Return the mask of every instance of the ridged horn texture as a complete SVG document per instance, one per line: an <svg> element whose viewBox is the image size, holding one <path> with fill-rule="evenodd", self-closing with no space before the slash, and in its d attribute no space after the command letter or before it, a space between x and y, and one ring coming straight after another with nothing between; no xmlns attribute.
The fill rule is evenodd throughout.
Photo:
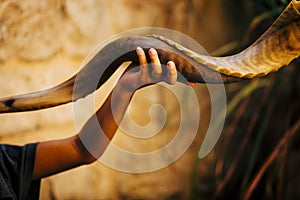
<svg viewBox="0 0 300 200"><path fill-rule="evenodd" d="M172 60L176 63L177 71L184 76L179 76L178 81L182 82L215 83L228 83L254 77L263 76L276 71L280 68L287 65L294 59L298 58L300 54L300 1L293 0L264 34L254 43L250 47L235 55L224 57L213 57L196 53L164 37L155 35L150 35L142 37L123 37L115 39L103 47L84 65L80 71L68 80L52 88L37 92L0 99L0 113L18 112L36 110L52 107L78 100L92 93L104 84L117 69L120 65L126 61L132 61L131 67L138 66L138 59L134 50L138 45L145 50L152 48L157 49L162 64L166 64L167 61Z"/></svg>
<svg viewBox="0 0 300 200"><path fill-rule="evenodd" d="M289 63L300 55L300 1L293 0L268 30L253 44L248 48L238 54L226 57L212 57L200 55L190 55L191 57L207 66L224 74L231 76L242 78L251 78L259 76L263 76L276 71L280 68L289 64Z"/></svg>

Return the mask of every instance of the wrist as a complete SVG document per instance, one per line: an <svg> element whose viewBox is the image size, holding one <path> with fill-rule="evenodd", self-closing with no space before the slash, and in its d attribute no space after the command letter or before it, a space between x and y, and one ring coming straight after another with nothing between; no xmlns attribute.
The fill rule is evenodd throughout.
<svg viewBox="0 0 300 200"><path fill-rule="evenodd" d="M132 96L138 88L132 87L134 86L127 84L129 85L122 83L118 83L113 90L114 95L117 94L117 96L123 97L128 96Z"/></svg>

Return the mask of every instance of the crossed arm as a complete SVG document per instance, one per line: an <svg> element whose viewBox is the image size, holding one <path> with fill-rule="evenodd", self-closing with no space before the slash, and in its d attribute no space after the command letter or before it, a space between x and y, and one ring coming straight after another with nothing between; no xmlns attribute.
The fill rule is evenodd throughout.
<svg viewBox="0 0 300 200"><path fill-rule="evenodd" d="M64 171L78 166L91 163L98 159L102 155L110 141L113 137L118 128L118 125L122 118L126 110L131 98L136 90L150 84L152 84L163 81L173 85L177 79L177 71L174 62L170 61L167 64L167 76L162 76L162 68L157 53L154 49L150 49L148 53L149 53L152 68L149 70L147 63L145 52L139 47L135 50L139 58L140 66L139 71L135 72L127 71L121 78L107 99L97 112L96 115L98 122L102 130L97 130L93 128L93 122L92 118L89 119L79 133L69 138L58 140L38 143L37 147L35 163L33 175L33 179L38 179ZM81 139L86 137L90 141L89 145L89 149L86 148Z"/></svg>

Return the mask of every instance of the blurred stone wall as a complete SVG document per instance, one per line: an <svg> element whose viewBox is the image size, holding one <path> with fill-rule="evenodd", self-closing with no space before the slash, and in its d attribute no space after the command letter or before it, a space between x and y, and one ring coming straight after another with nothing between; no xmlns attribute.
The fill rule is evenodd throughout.
<svg viewBox="0 0 300 200"><path fill-rule="evenodd" d="M231 18L226 16L232 16L232 10L225 10L229 1L179 0L174 1L166 0L143 1L137 0L87 0L83 1L65 0L0 0L0 97L3 97L45 89L64 81L79 70L83 61L88 54L98 43L112 35L132 28L154 26L170 28L184 33L193 37L209 51L213 50L231 40L240 32L234 28L242 19L236 19L236 23L232 22ZM190 173L201 140L197 137L196 141L180 159L168 167L151 173L139 174L122 173L100 164L99 162L44 179L42 186L41 199L116 199L120 198L131 199L177 199L188 198ZM0 142L4 143L23 144L31 142L62 138L73 135L77 132L73 120L72 104L44 110L32 112L0 115ZM158 101L167 106L167 113L175 110L171 107L177 103L172 97L156 87L144 91L149 98L140 98L138 93L131 106L135 117L139 119L146 115L144 110L141 114L140 108L149 106ZM120 131L114 140L117 143L140 150L144 148L149 149L160 146L162 140L169 141L168 137L172 137L172 127L180 122L180 116L171 120L160 135L149 142L139 142L127 138ZM210 117L205 117L205 113L209 113L209 109L205 107L201 116L201 129L205 131ZM201 99L207 98L206 90L202 90ZM145 116L145 121L149 120Z"/></svg>

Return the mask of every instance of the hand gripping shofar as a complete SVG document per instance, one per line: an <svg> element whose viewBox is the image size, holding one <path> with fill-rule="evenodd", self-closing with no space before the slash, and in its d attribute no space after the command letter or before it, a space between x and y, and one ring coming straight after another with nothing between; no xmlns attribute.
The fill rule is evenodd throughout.
<svg viewBox="0 0 300 200"><path fill-rule="evenodd" d="M116 39L100 49L90 61L86 63L80 71L68 80L59 85L49 89L37 92L0 99L0 113L18 112L25 111L37 110L56 106L77 100L84 97L93 92L103 85L124 61L132 61L131 67L138 66L138 59L134 49L139 46L146 50L153 47L158 51L159 57L163 65L170 60L175 62L178 72L185 77L177 80L181 82L216 83L227 83L266 75L277 70L282 67L287 65L293 60L299 57L300 53L300 1L293 0L264 34L254 43L251 46L239 53L228 57L213 57L196 53L172 41L160 36L153 35L141 37L124 37ZM113 55L121 55L117 59ZM76 84L76 88L74 91L74 84Z"/></svg>

